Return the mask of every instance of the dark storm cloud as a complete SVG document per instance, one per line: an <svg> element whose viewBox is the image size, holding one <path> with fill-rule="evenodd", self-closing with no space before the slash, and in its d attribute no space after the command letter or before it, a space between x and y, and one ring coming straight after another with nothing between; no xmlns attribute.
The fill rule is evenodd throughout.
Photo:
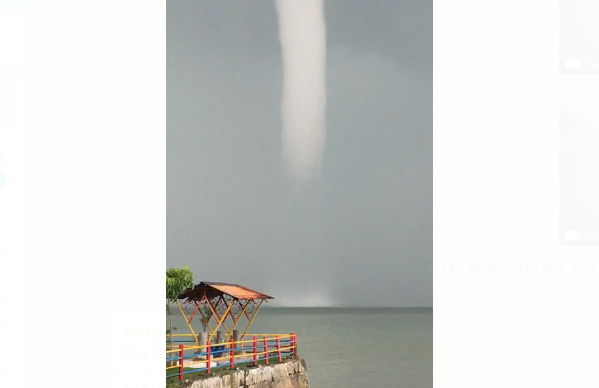
<svg viewBox="0 0 599 388"><path fill-rule="evenodd" d="M282 74L276 15L273 2L254 2L193 0L167 2L167 266L190 266L198 280L235 281L274 295L280 302L397 305L432 305L432 133L433 86L432 71L432 1L381 1L325 0L328 51L327 64L327 139L320 181L298 193L291 191L281 161L281 133L280 106Z"/></svg>
<svg viewBox="0 0 599 388"><path fill-rule="evenodd" d="M367 54L374 54L383 56L391 60L398 66L411 73L421 73L432 78L433 6L433 1L421 0L373 0L369 1L357 0L329 0L325 2L328 31L328 48L334 48L341 46L353 51L356 55Z"/></svg>

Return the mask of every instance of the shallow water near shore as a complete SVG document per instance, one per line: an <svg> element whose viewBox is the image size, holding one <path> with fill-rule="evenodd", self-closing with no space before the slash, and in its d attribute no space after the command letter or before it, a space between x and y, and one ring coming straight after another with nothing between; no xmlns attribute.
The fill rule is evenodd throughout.
<svg viewBox="0 0 599 388"><path fill-rule="evenodd" d="M311 388L330 388L334 387L355 388L401 387L412 388L433 388L433 309L372 309L350 308L337 309L323 308L262 308L248 332L252 333L275 333L298 332L298 353L306 360ZM181 316L173 315L173 325L179 329L175 333L185 333L185 324Z"/></svg>

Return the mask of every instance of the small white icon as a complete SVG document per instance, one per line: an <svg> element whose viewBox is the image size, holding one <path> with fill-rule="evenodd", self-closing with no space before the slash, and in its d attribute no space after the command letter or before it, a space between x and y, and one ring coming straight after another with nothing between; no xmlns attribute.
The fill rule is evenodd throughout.
<svg viewBox="0 0 599 388"><path fill-rule="evenodd" d="M570 241L578 240L581 238L581 234L580 231L572 230L568 230L566 231L565 232L565 240Z"/></svg>
<svg viewBox="0 0 599 388"><path fill-rule="evenodd" d="M580 60L572 59L566 59L565 62L565 69L570 70L575 70L580 68Z"/></svg>

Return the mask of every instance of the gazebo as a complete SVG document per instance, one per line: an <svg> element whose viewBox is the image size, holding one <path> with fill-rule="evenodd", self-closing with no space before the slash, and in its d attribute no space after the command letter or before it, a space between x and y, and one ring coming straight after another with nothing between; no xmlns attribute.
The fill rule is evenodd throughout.
<svg viewBox="0 0 599 388"><path fill-rule="evenodd" d="M210 342L221 327L225 330L227 340L231 337L243 318L248 321L241 337L243 339L250 327L263 303L275 298L240 285L217 282L201 282L180 295L176 303L197 345L198 341L198 334L193 328L191 324L194 318L204 321L208 332ZM226 324L227 316L232 319L233 325L229 328ZM213 329L211 323L213 317L216 325Z"/></svg>

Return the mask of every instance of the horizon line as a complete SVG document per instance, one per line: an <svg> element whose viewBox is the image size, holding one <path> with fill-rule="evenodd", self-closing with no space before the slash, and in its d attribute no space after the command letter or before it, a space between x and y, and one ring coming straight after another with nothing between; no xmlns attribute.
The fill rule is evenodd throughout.
<svg viewBox="0 0 599 388"><path fill-rule="evenodd" d="M293 305L286 306L282 305L278 306L274 306L264 305L261 309L274 308L317 308L328 309L337 308L341 309L346 308L379 309L390 309L394 308L409 309L432 309L434 306L358 306L360 305L354 306L291 306Z"/></svg>

